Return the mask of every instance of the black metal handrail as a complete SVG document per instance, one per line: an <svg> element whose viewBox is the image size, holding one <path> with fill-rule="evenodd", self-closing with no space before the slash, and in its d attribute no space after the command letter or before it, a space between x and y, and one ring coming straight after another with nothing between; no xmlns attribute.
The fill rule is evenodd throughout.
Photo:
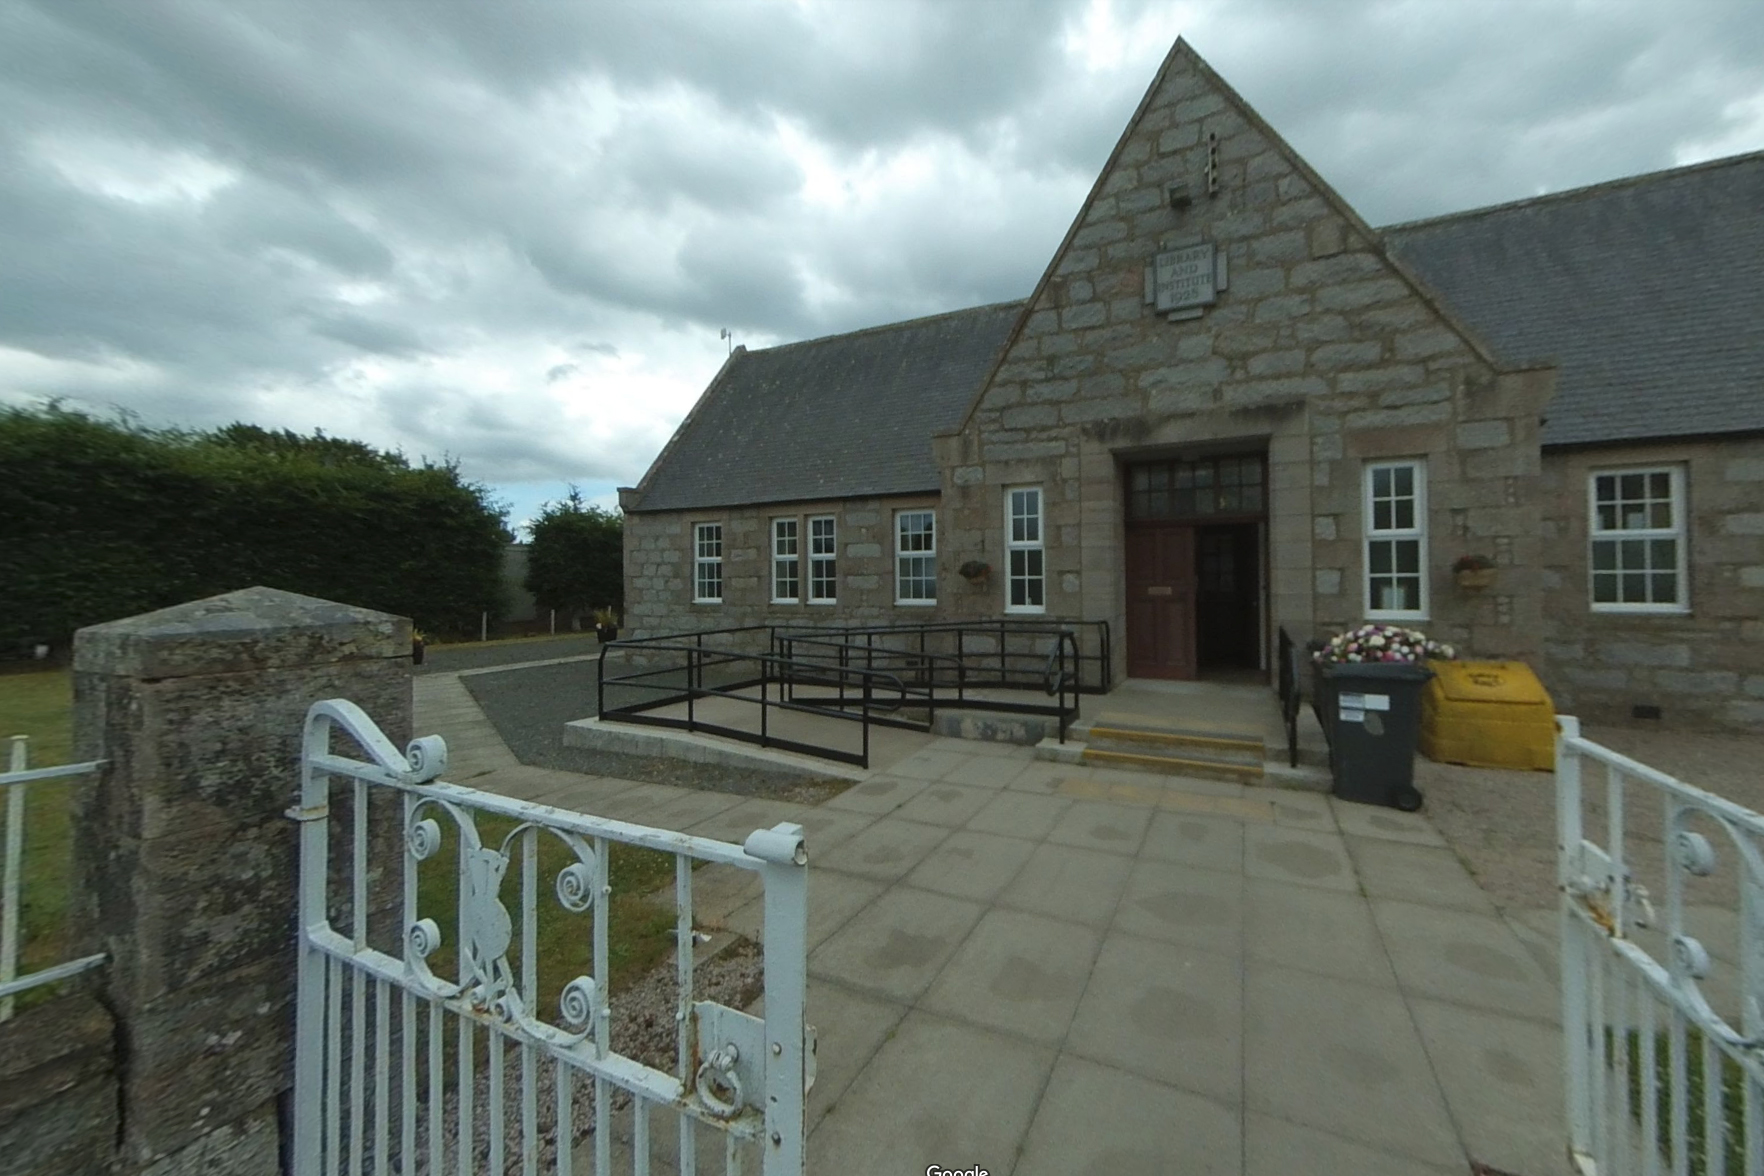
<svg viewBox="0 0 1764 1176"><path fill-rule="evenodd" d="M1298 722L1301 706L1303 662L1302 647L1291 637L1284 625L1278 631L1278 693L1288 746L1289 767L1297 768L1299 760L1298 735Z"/></svg>
<svg viewBox="0 0 1764 1176"><path fill-rule="evenodd" d="M908 700L908 692L897 676L886 672L852 667L798 666L769 652L753 654L703 648L702 637L748 630L733 629L608 643L597 662L598 717L602 719L714 734L868 768L871 725L915 726L892 717ZM860 726L861 749L856 752L786 738L771 733L771 712L775 710L816 714L855 722ZM615 674L609 684L622 688L654 692L659 696L621 706L607 706L606 654L613 648L627 645L653 655L679 654L684 662ZM759 706L760 728L757 733L699 718L696 704L704 698L729 698ZM785 696L784 683L838 684L842 695L850 685L857 712L834 711ZM738 670L729 680L707 686L704 671L737 666ZM647 713L682 701L688 708L684 718ZM757 686L761 689L758 699L746 692ZM675 679L661 682L644 681L656 677ZM878 686L889 692L879 698ZM780 687L774 699L773 685Z"/></svg>
<svg viewBox="0 0 1764 1176"><path fill-rule="evenodd" d="M975 708L1011 713L1040 714L1056 718L1061 743L1079 712L1079 694L1107 689L1111 651L1107 622L1011 621L979 623L943 622L922 624L814 629L753 625L608 642L597 662L598 714L601 719L703 731L868 767L870 725L931 731L938 709ZM783 739L770 733L770 712L776 709L856 720L862 728L862 751L856 753ZM737 699L760 707L759 734L709 722L697 715L697 701L709 697ZM1056 701L1051 704L975 697L968 692L977 687L1040 689ZM607 674L608 659L620 652L665 663ZM622 705L608 705L608 687L650 695ZM649 713L680 702L686 705L685 719ZM1085 654L1079 632L1089 632L1097 652Z"/></svg>
<svg viewBox="0 0 1764 1176"><path fill-rule="evenodd" d="M948 621L857 626L779 628L780 639L829 642L912 653L921 657L960 661L967 687L1034 688L1046 651L1038 647L1039 640L1072 633L1075 664L1074 680L1080 693L1105 693L1112 687L1112 634L1108 621L1075 621L1040 618L1003 618L987 621Z"/></svg>

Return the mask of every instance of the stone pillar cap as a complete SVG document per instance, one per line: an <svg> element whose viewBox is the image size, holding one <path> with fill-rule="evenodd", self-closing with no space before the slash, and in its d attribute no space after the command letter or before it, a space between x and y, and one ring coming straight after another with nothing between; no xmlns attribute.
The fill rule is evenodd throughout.
<svg viewBox="0 0 1764 1176"><path fill-rule="evenodd" d="M327 663L411 656L409 619L263 586L256 586L78 630L74 637L74 670L150 679L247 672Z"/></svg>

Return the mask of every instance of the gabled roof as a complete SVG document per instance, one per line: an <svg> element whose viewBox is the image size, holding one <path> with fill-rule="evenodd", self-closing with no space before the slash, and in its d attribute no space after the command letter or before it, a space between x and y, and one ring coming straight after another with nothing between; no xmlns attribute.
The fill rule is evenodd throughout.
<svg viewBox="0 0 1764 1176"><path fill-rule="evenodd" d="M1383 229L1386 244L1471 325L1507 364L1555 363L1561 368L1541 439L1545 445L1579 445L1764 430L1764 153L1757 153Z"/></svg>
<svg viewBox="0 0 1764 1176"><path fill-rule="evenodd" d="M794 501L934 492L942 485L932 452L931 435L955 426L1022 309L1021 301L984 306L762 350L735 352L639 485L635 512L696 509Z"/></svg>

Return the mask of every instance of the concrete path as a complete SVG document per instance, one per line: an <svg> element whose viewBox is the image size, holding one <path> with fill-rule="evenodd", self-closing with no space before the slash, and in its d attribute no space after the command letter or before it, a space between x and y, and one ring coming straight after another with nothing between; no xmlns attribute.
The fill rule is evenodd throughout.
<svg viewBox="0 0 1764 1176"><path fill-rule="evenodd" d="M784 818L804 824L811 853L809 1018L820 1030L820 1077L810 1097L810 1172L845 1176L980 1167L997 1176L1170 1173L1464 1176L1472 1159L1519 1176L1565 1173L1558 999L1546 941L1524 942L1424 817L1336 802L1320 795L1035 762L1026 748L940 739L818 808L526 768L513 761L456 680L436 674L417 681L417 729L448 737L456 782L733 841ZM712 876L695 885L701 917L753 935L762 916L755 891Z"/></svg>

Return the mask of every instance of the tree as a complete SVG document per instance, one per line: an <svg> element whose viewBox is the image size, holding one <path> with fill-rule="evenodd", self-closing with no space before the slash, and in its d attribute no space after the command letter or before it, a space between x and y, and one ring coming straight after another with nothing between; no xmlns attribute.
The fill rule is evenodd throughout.
<svg viewBox="0 0 1764 1176"><path fill-rule="evenodd" d="M546 503L531 524L532 535L525 584L539 606L575 616L597 607L622 608L623 588L622 514L583 503L579 490L572 484L566 499Z"/></svg>

